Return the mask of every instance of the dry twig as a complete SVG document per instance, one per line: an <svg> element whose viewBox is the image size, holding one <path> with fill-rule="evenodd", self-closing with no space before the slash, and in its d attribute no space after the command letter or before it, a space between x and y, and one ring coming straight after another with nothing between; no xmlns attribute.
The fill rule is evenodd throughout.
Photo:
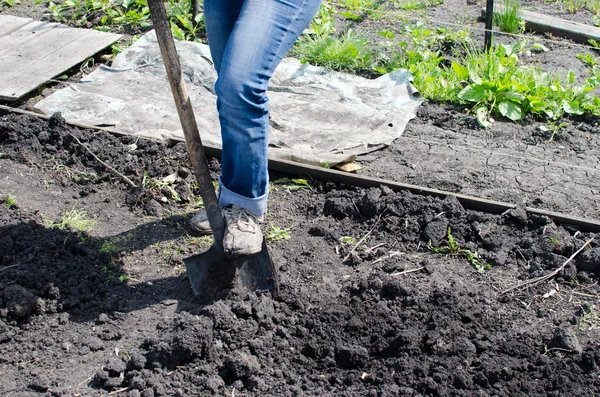
<svg viewBox="0 0 600 397"><path fill-rule="evenodd" d="M372 232L376 229L380 222L383 214L387 211L387 208L382 211L374 225L356 244L348 253L343 259L342 262L345 262L351 255L366 239Z"/></svg>
<svg viewBox="0 0 600 397"><path fill-rule="evenodd" d="M510 288L505 290L500 294L502 294L527 286L532 286L544 281L554 277L560 272L582 251L595 239L591 238L587 241L574 253L560 266L549 274L528 280Z"/></svg>
<svg viewBox="0 0 600 397"><path fill-rule="evenodd" d="M119 172L115 169L104 162L73 134L69 132L69 135L75 139L77 143L78 143L91 155L100 163L109 170L117 175L121 178L128 184L132 187L137 187L137 185L127 177Z"/></svg>
<svg viewBox="0 0 600 397"><path fill-rule="evenodd" d="M0 270L1 271L2 271L12 268L22 265L20 264L22 263L18 263L18 264L11 265L4 267L1 269Z"/></svg>
<svg viewBox="0 0 600 397"><path fill-rule="evenodd" d="M405 270L400 272L392 273L390 276L394 277L410 273L419 271L424 269L426 267L422 266L417 268Z"/></svg>

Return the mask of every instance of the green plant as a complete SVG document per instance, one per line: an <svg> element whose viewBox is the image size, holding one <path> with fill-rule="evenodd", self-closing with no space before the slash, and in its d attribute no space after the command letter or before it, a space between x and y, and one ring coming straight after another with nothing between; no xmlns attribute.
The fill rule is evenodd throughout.
<svg viewBox="0 0 600 397"><path fill-rule="evenodd" d="M335 70L346 70L352 72L368 68L370 64L369 62L373 55L368 48L368 40L349 30L345 34L340 37L335 37L318 35L306 37L298 41L295 48L296 53L302 62L308 62L312 64Z"/></svg>
<svg viewBox="0 0 600 397"><path fill-rule="evenodd" d="M0 7L13 7L19 4L20 4L20 0L0 0Z"/></svg>
<svg viewBox="0 0 600 397"><path fill-rule="evenodd" d="M356 245L357 241L356 238L349 236L341 236L339 240L341 244L346 245Z"/></svg>
<svg viewBox="0 0 600 397"><path fill-rule="evenodd" d="M98 30L106 31L111 30L118 30L128 32L143 31L148 29L151 25L150 11L146 0L66 0L60 3L50 2L48 8L53 18L61 22L76 26L93 27ZM168 0L167 11L173 33L176 38L183 40L196 40L203 35L205 30L203 14L199 14L192 20L191 5L190 0L179 1L175 0Z"/></svg>
<svg viewBox="0 0 600 397"><path fill-rule="evenodd" d="M291 233L290 229L284 228L278 227L280 226L273 225L266 231L265 238L267 242L273 242L289 240L291 237Z"/></svg>
<svg viewBox="0 0 600 397"><path fill-rule="evenodd" d="M317 13L313 19L309 29L308 28L305 32L306 35L315 35L318 37L326 37L331 35L335 33L335 29L334 25L335 23L333 6L326 2L322 2L319 9Z"/></svg>
<svg viewBox="0 0 600 397"><path fill-rule="evenodd" d="M14 196L10 193L4 198L3 203L7 208L11 208L12 206L16 204L16 200Z"/></svg>
<svg viewBox="0 0 600 397"><path fill-rule="evenodd" d="M560 131L562 129L568 126L568 123L564 122L560 123L551 122L548 124L539 126L539 129L544 132L549 132L550 134L548 141L553 141L555 137Z"/></svg>
<svg viewBox="0 0 600 397"><path fill-rule="evenodd" d="M478 272L482 273L486 270L490 269L491 267L489 264L481 262L479 253L470 250L462 247L456 242L451 233L451 229L452 228L448 227L447 232L447 236L448 244L444 246L438 247L432 246L431 242L432 241L428 242L428 247L431 251L435 253L450 254L458 254L464 256Z"/></svg>
<svg viewBox="0 0 600 397"><path fill-rule="evenodd" d="M91 232L94 228L96 224L95 220L87 218L87 214L83 211L76 210L76 205L74 205L72 209L64 214L60 222L58 223L53 223L51 227L64 230L74 229L79 232Z"/></svg>
<svg viewBox="0 0 600 397"><path fill-rule="evenodd" d="M500 12L494 12L493 19L493 23L503 31L509 33L522 33L525 29L525 23L521 16L522 14L519 0L504 0Z"/></svg>
<svg viewBox="0 0 600 397"><path fill-rule="evenodd" d="M396 6L402 10L415 10L424 9L437 6L443 4L445 0L395 0L394 3Z"/></svg>
<svg viewBox="0 0 600 397"><path fill-rule="evenodd" d="M593 68L594 66L598 65L598 58L594 56L594 55L590 53L585 53L587 54L578 54L574 56L581 61L586 65Z"/></svg>

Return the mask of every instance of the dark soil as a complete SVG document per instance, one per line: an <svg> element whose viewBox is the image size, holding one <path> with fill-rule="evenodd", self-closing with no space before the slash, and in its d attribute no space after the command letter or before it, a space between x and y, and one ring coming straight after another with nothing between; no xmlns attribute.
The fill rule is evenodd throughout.
<svg viewBox="0 0 600 397"><path fill-rule="evenodd" d="M275 299L266 294L232 291L223 299L204 307L194 300L181 259L204 250L209 243L190 234L186 224L193 185L183 144L171 146L140 140L132 151L130 138L70 128L58 115L47 121L21 116L4 116L0 121L0 174L3 194L11 193L17 200L12 206L0 205L0 362L2 373L0 395L77 395L170 396L217 395L276 396L299 395L346 396L589 396L600 391L598 367L600 360L597 274L600 270L600 248L594 242L551 281L502 293L520 281L541 275L560 266L593 235L555 225L545 217L529 216L520 208L498 216L465 210L454 198L439 199L383 189L364 190L311 180L312 189L294 189L282 186L273 191L266 224L291 229L291 239L269 244L281 281L281 295ZM183 200L174 202L165 191L131 187L95 160L74 137L139 186L145 176L159 179L176 173L174 186ZM98 224L88 233L49 227L75 206ZM448 246L447 229L459 245L493 266L480 274L463 255L434 253L432 248ZM210 168L218 172L218 163L213 161Z"/></svg>

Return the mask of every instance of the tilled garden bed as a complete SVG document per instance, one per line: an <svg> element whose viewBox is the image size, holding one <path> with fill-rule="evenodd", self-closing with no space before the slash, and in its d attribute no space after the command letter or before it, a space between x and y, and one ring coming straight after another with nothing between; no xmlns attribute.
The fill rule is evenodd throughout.
<svg viewBox="0 0 600 397"><path fill-rule="evenodd" d="M270 233L270 251L280 275L281 296L231 291L224 299L201 306L193 296L181 259L204 250L211 242L192 235L186 220L194 211L195 189L183 143L169 145L70 127L57 115L48 120L11 115L0 118L0 184L4 205L0 206L0 390L2 395L240 396L589 396L600 392L598 366L600 362L597 272L600 268L599 237L517 209L498 215L466 210L452 197L442 199L377 188L367 190L309 179L308 186L271 174L274 183L264 230ZM63 220L74 211L94 223L83 233ZM555 277L534 285L518 285L562 267ZM211 169L216 177L220 163L212 159ZM575 255L593 237L591 244Z"/></svg>

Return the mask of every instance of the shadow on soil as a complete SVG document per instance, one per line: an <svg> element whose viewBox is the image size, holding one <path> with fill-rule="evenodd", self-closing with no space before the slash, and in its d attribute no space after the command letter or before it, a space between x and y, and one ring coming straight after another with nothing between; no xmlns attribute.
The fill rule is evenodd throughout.
<svg viewBox="0 0 600 397"><path fill-rule="evenodd" d="M1 259L0 277L1 317L24 321L32 314L68 312L71 320L84 322L96 319L102 313L136 311L166 300L177 300L181 307L189 309L199 305L191 290L189 281L184 275L172 277L162 277L142 282L136 281L135 275L125 274L122 258L131 253L136 266L146 266L156 270L158 275L166 263L153 263L161 254L147 256L141 251L148 249L160 250L160 243L183 237L186 233L178 216L145 224L117 235L105 238L86 237L81 233L45 227L33 219L22 219L28 216L20 211L3 208L1 212L18 211L20 223L0 227L0 254ZM173 253L164 261L180 263L182 254Z"/></svg>

